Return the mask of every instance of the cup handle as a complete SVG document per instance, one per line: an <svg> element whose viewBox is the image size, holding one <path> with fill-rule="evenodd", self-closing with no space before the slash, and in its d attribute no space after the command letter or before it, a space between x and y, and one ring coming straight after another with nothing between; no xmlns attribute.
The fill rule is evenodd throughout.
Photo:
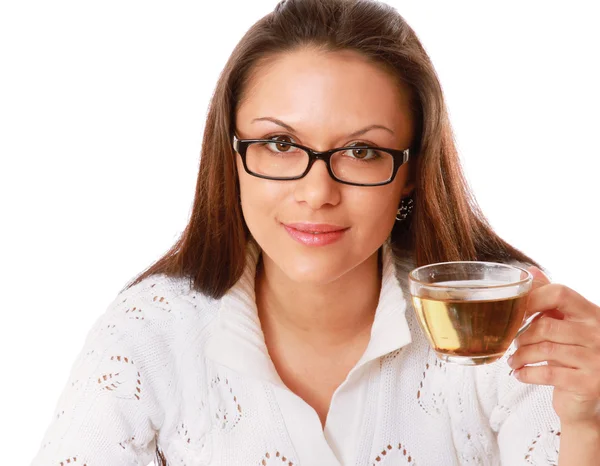
<svg viewBox="0 0 600 466"><path fill-rule="evenodd" d="M542 312L539 312L532 314L525 322L518 331L515 337L515 339L517 338L530 327L531 324L540 317L544 313Z"/></svg>

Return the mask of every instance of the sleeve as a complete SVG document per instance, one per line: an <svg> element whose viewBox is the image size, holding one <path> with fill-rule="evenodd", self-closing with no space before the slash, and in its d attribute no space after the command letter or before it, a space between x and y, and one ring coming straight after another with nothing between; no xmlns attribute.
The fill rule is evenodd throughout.
<svg viewBox="0 0 600 466"><path fill-rule="evenodd" d="M506 362L508 356L514 352L514 345L498 363L496 375L497 399L489 418L491 428L496 432L501 465L506 466L545 466L558 464L558 458L560 434L560 421L553 408L552 403L553 387L538 385L527 384L517 381L510 373L511 369Z"/></svg>
<svg viewBox="0 0 600 466"><path fill-rule="evenodd" d="M127 324L138 310L125 300L113 303L88 332L84 345L71 368L70 376L57 402L54 414L44 436L37 454L33 460L32 466L63 466L69 464L84 466L118 465L123 466L132 465L146 466L154 460L157 427L161 421L161 416L149 378L152 372L144 342L144 333L139 325L132 330Z"/></svg>

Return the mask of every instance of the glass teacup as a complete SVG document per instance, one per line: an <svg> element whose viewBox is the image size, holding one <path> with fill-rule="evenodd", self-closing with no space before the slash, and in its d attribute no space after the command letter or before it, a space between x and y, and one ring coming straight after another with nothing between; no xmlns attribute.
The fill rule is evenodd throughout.
<svg viewBox="0 0 600 466"><path fill-rule="evenodd" d="M431 264L414 269L409 275L410 291L419 322L431 346L441 360L467 365L476 365L490 363L502 357L516 337L525 331L535 316L523 323L526 309L527 296L532 287L533 275L522 268L500 263L473 261L459 261Z"/></svg>

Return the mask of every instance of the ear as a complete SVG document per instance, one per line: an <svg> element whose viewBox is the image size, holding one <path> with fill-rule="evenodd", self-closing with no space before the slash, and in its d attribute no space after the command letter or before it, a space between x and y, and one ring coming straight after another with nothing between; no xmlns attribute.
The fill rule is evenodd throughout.
<svg viewBox="0 0 600 466"><path fill-rule="evenodd" d="M401 193L401 197L403 198L409 195L414 191L415 187L415 183L413 182L406 182L402 189Z"/></svg>

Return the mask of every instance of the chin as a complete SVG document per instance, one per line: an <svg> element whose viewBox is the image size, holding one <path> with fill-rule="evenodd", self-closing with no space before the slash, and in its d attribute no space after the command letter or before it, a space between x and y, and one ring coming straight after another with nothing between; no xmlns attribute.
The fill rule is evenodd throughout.
<svg viewBox="0 0 600 466"><path fill-rule="evenodd" d="M325 269L323 268L312 268L308 267L302 268L286 266L282 271L291 281L300 285L307 285L316 286L327 285L339 278L344 274L339 271L332 268Z"/></svg>
<svg viewBox="0 0 600 466"><path fill-rule="evenodd" d="M324 285L334 282L361 262L359 261L355 264L347 250L327 251L308 251L305 253L288 251L285 255L273 258L278 266L289 279L299 284Z"/></svg>

